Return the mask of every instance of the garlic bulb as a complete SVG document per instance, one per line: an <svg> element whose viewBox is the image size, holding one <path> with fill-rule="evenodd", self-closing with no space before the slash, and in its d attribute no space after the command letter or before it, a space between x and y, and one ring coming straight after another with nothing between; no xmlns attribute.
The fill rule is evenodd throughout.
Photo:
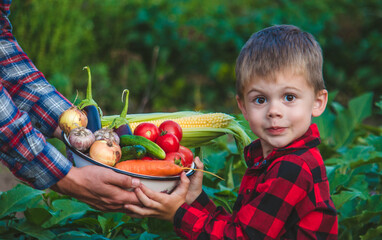
<svg viewBox="0 0 382 240"><path fill-rule="evenodd" d="M82 152L86 152L91 146L94 142L95 141L95 137L93 133L88 129L84 127L78 127L71 130L68 137L69 142L73 147Z"/></svg>
<svg viewBox="0 0 382 240"><path fill-rule="evenodd" d="M118 146L120 142L120 139L117 133L113 131L114 130L107 127L105 127L101 129L94 132L95 138L97 140L109 140L116 143Z"/></svg>

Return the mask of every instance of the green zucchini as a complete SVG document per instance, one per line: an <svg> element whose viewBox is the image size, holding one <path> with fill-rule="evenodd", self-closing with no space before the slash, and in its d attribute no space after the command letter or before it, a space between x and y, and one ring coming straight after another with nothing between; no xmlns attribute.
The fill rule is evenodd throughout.
<svg viewBox="0 0 382 240"><path fill-rule="evenodd" d="M142 136L134 135L123 135L121 136L120 137L120 145L121 147L135 145L142 145L146 150L149 155L157 159L163 159L167 156L163 149L154 142Z"/></svg>
<svg viewBox="0 0 382 240"><path fill-rule="evenodd" d="M147 153L146 148L145 148L141 145L133 145L129 146L125 146L121 148L122 155L120 161L130 160L135 159L139 159L143 158L146 154Z"/></svg>

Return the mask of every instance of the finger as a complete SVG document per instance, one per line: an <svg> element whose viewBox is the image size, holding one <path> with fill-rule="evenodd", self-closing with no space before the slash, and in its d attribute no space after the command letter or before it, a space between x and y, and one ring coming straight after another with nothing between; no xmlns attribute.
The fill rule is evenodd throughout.
<svg viewBox="0 0 382 240"><path fill-rule="evenodd" d="M131 177L123 174L116 173L112 171L112 174L108 174L109 183L120 187L124 189L135 188L140 186L140 180L136 178Z"/></svg>
<svg viewBox="0 0 382 240"><path fill-rule="evenodd" d="M199 169L203 169L204 168L204 164L201 162L199 157L197 157L199 156L195 157L195 163L197 168Z"/></svg>
<svg viewBox="0 0 382 240"><path fill-rule="evenodd" d="M106 185L105 191L101 194L98 196L103 199L104 203L102 204L115 205L124 204L128 203L133 204L140 204L140 202L135 193L134 192L134 188L129 191L124 189L122 189L117 186L113 185Z"/></svg>
<svg viewBox="0 0 382 240"><path fill-rule="evenodd" d="M146 207L153 208L155 207L155 202L156 204L155 200L150 199L142 190L141 188L137 188L136 187L135 192L140 202ZM144 188L144 186L141 187Z"/></svg>
<svg viewBox="0 0 382 240"><path fill-rule="evenodd" d="M187 194L187 192L189 187L190 181L186 175L185 171L184 173L183 171L180 176L180 184L178 186L171 195L173 194L177 194L182 196Z"/></svg>
<svg viewBox="0 0 382 240"><path fill-rule="evenodd" d="M149 198L157 202L159 202L163 199L163 195L168 195L166 194L154 191L149 188L143 184L140 187L140 191L141 189L143 193Z"/></svg>
<svg viewBox="0 0 382 240"><path fill-rule="evenodd" d="M155 210L148 208L141 207L136 205L126 205L127 209L134 214L142 217L146 217L155 216L157 215Z"/></svg>

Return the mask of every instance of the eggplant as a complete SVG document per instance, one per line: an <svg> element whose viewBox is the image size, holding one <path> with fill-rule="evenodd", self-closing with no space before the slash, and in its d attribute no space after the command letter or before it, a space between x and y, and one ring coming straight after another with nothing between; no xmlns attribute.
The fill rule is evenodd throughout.
<svg viewBox="0 0 382 240"><path fill-rule="evenodd" d="M123 96L126 92L126 101L123 109L120 115L114 119L109 127L110 128L111 128L119 135L117 136L128 135L132 135L132 132L129 123L126 118L127 113L128 109L128 104L129 90L125 89L122 94L122 103L123 101Z"/></svg>
<svg viewBox="0 0 382 240"><path fill-rule="evenodd" d="M101 120L102 112L98 105L94 100L92 97L91 82L91 74L90 69L87 65L82 69L86 69L88 73L88 83L87 87L86 98L83 100L78 104L78 108L83 111L84 111L87 116L88 120L88 124L87 124L86 128L92 131L93 133L98 130L101 129Z"/></svg>
<svg viewBox="0 0 382 240"><path fill-rule="evenodd" d="M86 128L92 131L93 133L102 128L101 125L101 119L100 114L96 106L94 105L89 105L85 107L84 106L83 110L87 116L88 120L88 124L87 124Z"/></svg>

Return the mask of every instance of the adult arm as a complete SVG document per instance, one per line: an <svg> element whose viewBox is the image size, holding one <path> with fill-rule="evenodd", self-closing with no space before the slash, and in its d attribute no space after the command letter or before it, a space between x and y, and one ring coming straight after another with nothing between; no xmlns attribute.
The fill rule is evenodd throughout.
<svg viewBox="0 0 382 240"><path fill-rule="evenodd" d="M46 141L45 136L51 137L58 126L58 119L60 114L72 104L60 94L59 94L53 86L48 83L42 73L38 71L31 61L23 51L12 34L12 28L8 18L10 1L2 1L0 5L1 14L0 17L0 99L1 103L0 116L0 158L16 177L28 183L35 188L40 189L45 189L51 186L61 179L68 173L72 166L71 162L64 157L61 153Z"/></svg>
<svg viewBox="0 0 382 240"><path fill-rule="evenodd" d="M45 189L50 187L56 191L75 197L99 209L107 211L127 211L123 208L123 204L128 203L137 204L139 203L134 193L126 191L126 188L139 186L139 181L134 181L131 177L116 173L108 169L95 166L80 168L73 167L71 162L67 159L56 149L46 141L45 137L59 137L61 131L58 126L58 120L61 113L71 105L69 101L60 94L53 86L48 83L43 75L34 65L21 48L12 34L12 28L8 19L10 0L2 0L0 4L0 121L0 159L11 171L17 177L37 189Z"/></svg>

